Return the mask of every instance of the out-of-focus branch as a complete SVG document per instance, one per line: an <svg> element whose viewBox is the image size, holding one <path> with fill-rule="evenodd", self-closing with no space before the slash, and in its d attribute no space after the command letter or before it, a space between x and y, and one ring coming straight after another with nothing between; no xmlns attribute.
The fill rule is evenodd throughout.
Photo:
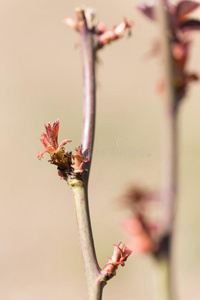
<svg viewBox="0 0 200 300"><path fill-rule="evenodd" d="M177 189L177 122L177 103L176 92L174 84L174 69L172 53L172 48L169 34L170 30L170 27L167 13L165 9L165 0L159 0L158 11L158 15L159 21L161 28L161 44L163 56L164 63L165 81L165 97L163 105L164 109L163 124L163 142L162 169L161 196L162 224L164 231L171 233L173 224L175 200Z"/></svg>
<svg viewBox="0 0 200 300"><path fill-rule="evenodd" d="M172 47L170 37L170 23L168 14L165 8L165 0L158 0L158 18L161 29L161 44L164 63L165 81L165 97L163 101L163 116L162 120L163 124L162 140L161 173L161 191L160 216L162 220L162 225L163 239L161 242L160 252L157 258L158 269L159 271L158 275L162 283L161 287L162 291L163 299L170 300L174 299L174 292L172 289L172 263L171 259L172 245L172 237L174 221L177 192L177 169L178 165L177 154L178 141L177 128L177 122L178 102L174 82L174 67L172 53Z"/></svg>

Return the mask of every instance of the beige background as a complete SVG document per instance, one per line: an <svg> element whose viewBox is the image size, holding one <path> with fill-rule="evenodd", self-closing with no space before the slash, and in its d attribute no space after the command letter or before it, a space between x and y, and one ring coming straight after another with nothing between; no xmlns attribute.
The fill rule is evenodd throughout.
<svg viewBox="0 0 200 300"><path fill-rule="evenodd" d="M68 138L74 140L69 149L79 146L82 117L82 81L79 49L74 48L78 41L78 35L63 24L62 20L67 16L75 17L74 8L83 4L77 1L47 0L24 1L0 0L0 27L1 45L0 49L1 95L1 157L0 262L0 300L43 300L86 299L86 289L75 219L74 207L71 192L66 183L59 179L55 168L47 163L48 157L40 162L36 157L37 152L42 149L39 139L44 123L52 122L59 116L61 123L59 141ZM160 169L160 127L162 102L155 92L157 79L161 77L160 67L157 59L147 61L144 55L158 35L155 24L149 22L136 11L135 6L139 1L110 1L85 1L85 5L94 7L97 11L99 20L106 22L109 28L121 21L124 16L135 21L132 37L114 43L99 53L101 62L98 67L97 118L95 149L90 185L90 203L94 235L99 262L102 267L112 253L112 244L128 240L120 226L120 222L129 213L119 207L119 197L133 180L155 188L159 187ZM178 299L197 299L200 295L199 287L200 275L200 131L200 84L192 84L188 97L181 108L180 125L180 179L179 208L177 220L177 248L176 255ZM146 256L136 257L132 256L124 268L120 268L118 274L105 288L104 299L158 299L155 276L151 259ZM200 38L195 33L190 66L191 70L200 71ZM118 146L118 140L123 138L123 146Z"/></svg>

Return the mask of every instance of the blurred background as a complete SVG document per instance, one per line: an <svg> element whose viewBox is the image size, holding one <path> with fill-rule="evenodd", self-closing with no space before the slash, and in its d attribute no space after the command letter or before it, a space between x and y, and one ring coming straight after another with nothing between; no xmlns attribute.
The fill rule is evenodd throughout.
<svg viewBox="0 0 200 300"><path fill-rule="evenodd" d="M72 194L66 183L57 176L56 167L49 165L47 154L41 162L37 158L37 152L44 148L38 139L44 130L44 123L53 122L59 117L61 122L59 141L67 138L74 140L69 146L70 150L80 145L82 117L82 69L79 49L77 45L79 40L78 34L66 27L63 21L66 16L75 17L74 9L84 3L78 1L48 0L24 1L0 0L0 27L1 45L0 49L1 95L0 125L2 144L1 149L0 252L0 300L43 300L86 299L86 288L78 237ZM158 28L139 13L135 7L140 1L119 0L97 1L85 0L85 6L90 6L96 9L99 21L105 22L109 28L120 23L124 16L135 21L131 38L126 37L106 47L99 54L99 63L97 69L97 115L95 147L90 183L90 208L97 254L101 267L107 262L107 257L112 255L114 243L127 242L128 238L122 230L121 222L129 213L120 205L120 197L133 182L144 184L152 188L159 188L160 178L160 131L162 101L156 93L156 82L162 75L159 59L147 59L147 53L158 36ZM178 291L178 299L197 299L200 295L199 286L200 274L200 119L200 83L192 85L180 110L179 199L176 227L176 283ZM116 277L111 280L104 290L104 300L113 299L159 299L152 259L146 255L136 256L132 255L124 268L120 268ZM189 66L190 70L200 72L200 36L193 34L193 45Z"/></svg>

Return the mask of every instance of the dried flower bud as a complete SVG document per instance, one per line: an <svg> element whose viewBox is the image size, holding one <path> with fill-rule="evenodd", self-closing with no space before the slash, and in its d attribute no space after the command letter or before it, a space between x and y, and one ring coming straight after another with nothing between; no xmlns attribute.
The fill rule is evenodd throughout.
<svg viewBox="0 0 200 300"><path fill-rule="evenodd" d="M109 258L108 262L101 271L101 273L105 278L107 280L111 279L112 277L116 275L116 271L119 265L124 266L127 259L132 252L126 245L121 242L117 245L112 245L114 246L114 250L112 258Z"/></svg>

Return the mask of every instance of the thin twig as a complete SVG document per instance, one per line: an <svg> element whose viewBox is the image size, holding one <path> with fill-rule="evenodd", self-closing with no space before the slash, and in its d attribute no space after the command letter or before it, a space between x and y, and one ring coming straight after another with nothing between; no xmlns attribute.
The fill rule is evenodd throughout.
<svg viewBox="0 0 200 300"><path fill-rule="evenodd" d="M95 125L95 84L95 57L92 34L89 30L85 16L85 12L81 9L77 9L78 30L80 35L82 53L83 73L84 98L83 103L83 120L81 144L83 156L87 156L88 161L86 165L87 165L82 175L83 181L72 180L73 184L69 181L73 191L75 203L77 219L81 248L83 258L88 290L88 294L89 300L100 300L102 296L102 290L106 282L99 282L98 278L100 274L100 269L97 261L94 244L89 211L88 196L88 182L92 157L92 153L94 141Z"/></svg>
<svg viewBox="0 0 200 300"><path fill-rule="evenodd" d="M86 20L85 11L81 9L76 9L77 19L76 28L80 35L80 40L82 52L83 74L84 97L83 102L83 120L81 146L82 152L82 156L87 158L88 161L83 164L83 171L79 177L73 175L67 179L73 191L75 203L77 220L82 254L84 263L84 267L86 276L89 300L101 300L102 296L103 288L105 285L107 280L114 276L115 272L112 273L112 265L117 265L121 264L124 265L124 262L131 253L131 251L121 242L114 250L119 252L119 262L111 261L106 269L107 273L102 275L102 271L99 266L96 256L89 211L88 194L88 183L92 158L95 130L95 109L96 105L95 64L95 56L97 47L95 46L94 39L94 32L92 26L92 11ZM122 31L131 26L127 21L122 27Z"/></svg>
<svg viewBox="0 0 200 300"><path fill-rule="evenodd" d="M84 11L80 9L76 10L77 15L81 46L82 52L83 74L84 97L83 106L83 117L82 136L82 140L81 138L83 156L87 156L88 160L87 169L84 173L84 180L87 185L89 177L93 149L95 128L95 117L96 101L95 78L95 58L94 41L93 34L88 30L87 22Z"/></svg>

